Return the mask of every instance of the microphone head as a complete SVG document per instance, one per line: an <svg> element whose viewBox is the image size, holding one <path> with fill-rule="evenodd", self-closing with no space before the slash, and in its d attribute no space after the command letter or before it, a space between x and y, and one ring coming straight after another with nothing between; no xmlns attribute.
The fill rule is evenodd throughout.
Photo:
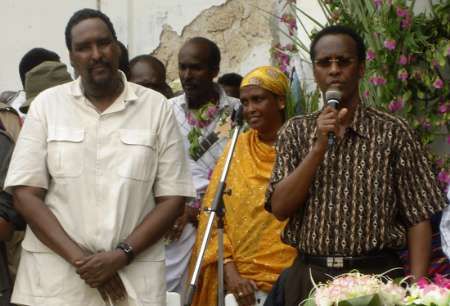
<svg viewBox="0 0 450 306"><path fill-rule="evenodd" d="M325 99L326 101L335 100L340 101L342 96L342 93L338 90L334 89L330 89L325 92Z"/></svg>

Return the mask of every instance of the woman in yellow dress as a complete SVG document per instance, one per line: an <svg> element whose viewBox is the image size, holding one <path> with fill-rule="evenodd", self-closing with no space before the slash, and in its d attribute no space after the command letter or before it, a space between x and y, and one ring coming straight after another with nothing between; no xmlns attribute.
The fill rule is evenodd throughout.
<svg viewBox="0 0 450 306"><path fill-rule="evenodd" d="M264 66L256 69L245 76L241 84L240 95L244 117L250 129L239 136L226 182L227 189L231 189L231 194L224 196L225 215L224 222L224 263L225 285L227 293L233 294L239 306L262 305L267 294L283 269L289 267L296 254L296 250L282 243L280 239L280 234L285 224L277 220L264 209L263 203L266 190L271 174L276 154L274 146L278 132L285 120L286 99L288 91L288 78L276 67ZM213 306L217 304L217 233L213 230L200 272L197 291L192 305L205 306ZM228 145L212 173L209 187L203 201L203 207L210 207L218 185L228 150ZM201 213L197 238L191 262L191 273L198 253L209 214Z"/></svg>

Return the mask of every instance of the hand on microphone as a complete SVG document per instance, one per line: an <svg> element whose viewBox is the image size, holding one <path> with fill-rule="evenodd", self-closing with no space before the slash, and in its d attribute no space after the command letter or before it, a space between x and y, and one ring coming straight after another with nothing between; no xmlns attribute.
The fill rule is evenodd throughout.
<svg viewBox="0 0 450 306"><path fill-rule="evenodd" d="M317 120L317 144L322 148L326 150L328 143L328 136L331 131L335 135L339 135L340 123L348 112L348 108L343 108L339 110L336 109L331 106L326 106L319 116Z"/></svg>

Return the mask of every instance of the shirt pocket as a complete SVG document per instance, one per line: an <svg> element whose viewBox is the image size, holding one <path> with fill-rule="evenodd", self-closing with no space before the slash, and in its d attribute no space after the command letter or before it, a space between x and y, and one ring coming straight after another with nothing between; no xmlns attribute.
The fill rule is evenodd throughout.
<svg viewBox="0 0 450 306"><path fill-rule="evenodd" d="M20 294L25 294L37 297L53 297L62 293L65 289L67 284L66 282L76 275L70 275L72 269L69 263L60 256L54 253L46 246L35 237L31 238L28 232L22 245L23 249L21 254L19 270L17 275L16 284Z"/></svg>
<svg viewBox="0 0 450 306"><path fill-rule="evenodd" d="M156 174L156 161L157 157L156 142L156 135L147 130L127 129L123 129L119 131L120 135L120 152L119 156L120 160L118 164L118 174L120 177L143 181L149 181Z"/></svg>
<svg viewBox="0 0 450 306"><path fill-rule="evenodd" d="M85 133L84 129L63 127L49 127L47 140L48 146L48 154L47 161L50 175L53 177L77 177L82 174L84 167L84 148L83 144L85 137Z"/></svg>

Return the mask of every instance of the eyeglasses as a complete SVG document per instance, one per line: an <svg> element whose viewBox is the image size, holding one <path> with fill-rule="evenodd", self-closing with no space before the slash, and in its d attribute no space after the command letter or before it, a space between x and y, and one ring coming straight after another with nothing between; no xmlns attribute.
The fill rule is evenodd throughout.
<svg viewBox="0 0 450 306"><path fill-rule="evenodd" d="M357 60L354 58L348 57L337 57L335 58L328 58L318 59L314 60L315 65L322 68L328 68L332 66L332 63L336 63L336 65L340 68L348 67L350 65Z"/></svg>

